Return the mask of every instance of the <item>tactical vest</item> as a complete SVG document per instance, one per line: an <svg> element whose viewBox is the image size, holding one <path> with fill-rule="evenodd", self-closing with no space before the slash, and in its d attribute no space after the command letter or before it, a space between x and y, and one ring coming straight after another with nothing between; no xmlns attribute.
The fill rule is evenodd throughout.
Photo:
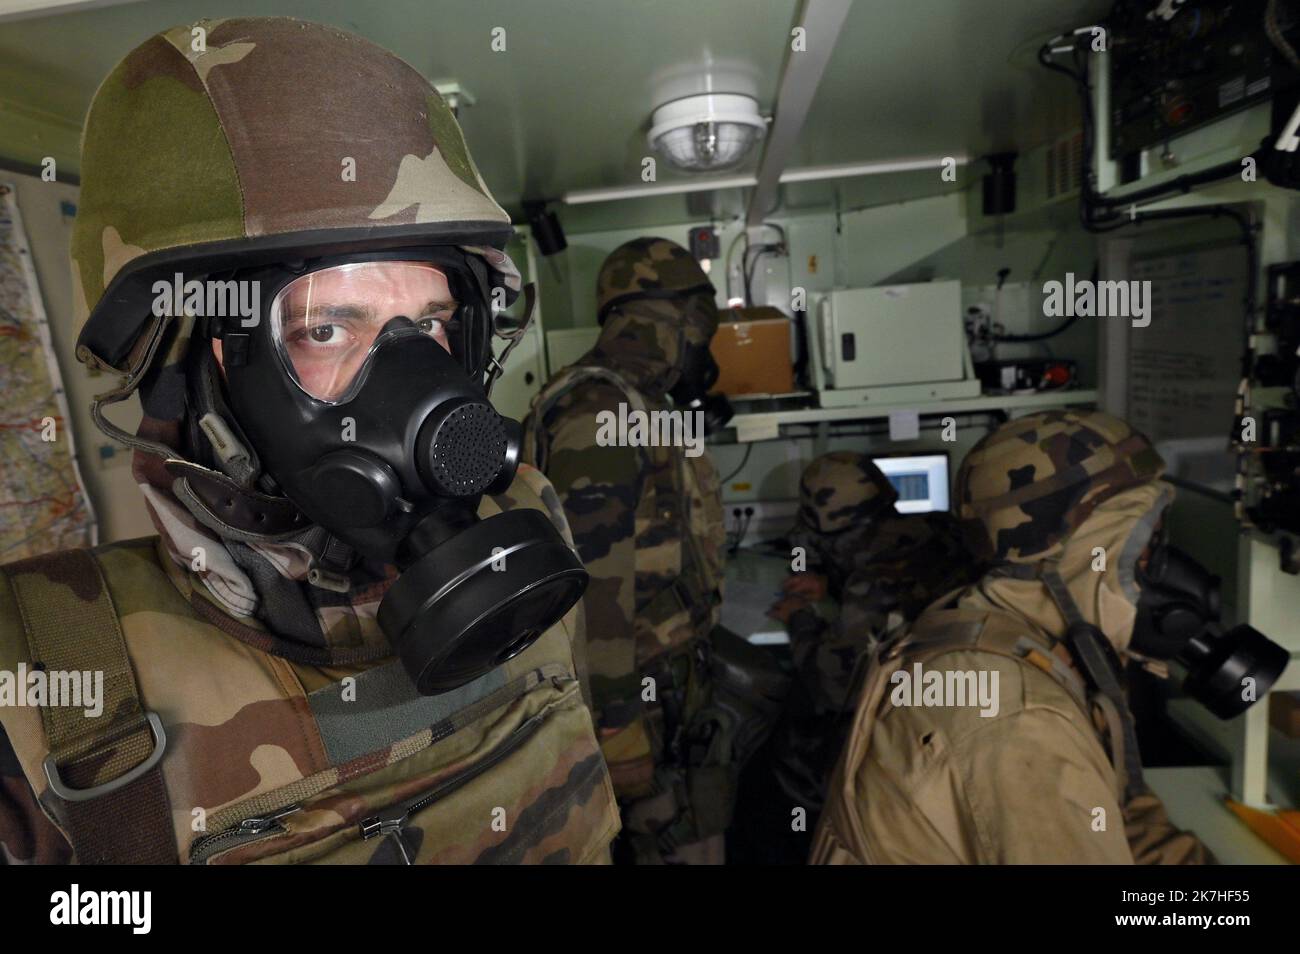
<svg viewBox="0 0 1300 954"><path fill-rule="evenodd" d="M648 632L640 636L635 658L638 665L692 638L706 635L717 623L720 611L726 533L717 472L706 453L690 459L678 447L640 447L644 460L642 491L637 509L635 531L638 540L655 539L654 567L645 566L643 548L637 548L636 569L638 576L649 573L670 580L656 592L638 600L636 616L648 624ZM607 382L625 395L630 410L648 414L650 401L618 372L597 366L569 366L556 375L533 401L530 427L525 435L523 456L544 472L548 448L546 418L559 399L578 386L595 381ZM701 507L692 506L692 500L702 501Z"/></svg>
<svg viewBox="0 0 1300 954"><path fill-rule="evenodd" d="M641 491L635 516L637 582L668 579L650 594L637 587L633 646L627 648L626 667L639 715L623 735L645 731L651 758L626 757L616 740L607 740L606 754L625 803L624 823L639 862L721 860L721 836L729 825L740 769L773 724L788 679L759 652L737 637L715 630L719 618L726 534L716 470L706 454L690 459L678 447L640 447L643 459ZM579 386L601 380L624 394L631 412L658 409L619 373L603 367L573 366L562 370L534 400L522 455L544 470L548 452L547 416L563 396ZM641 710L639 678L648 675L654 679L658 699Z"/></svg>
<svg viewBox="0 0 1300 954"><path fill-rule="evenodd" d="M0 567L0 668L103 672L102 718L87 718L80 708L0 706L0 720L43 810L67 837L79 862L295 863L456 863L603 862L620 825L612 787L574 671L571 643L579 626L579 605L522 654L465 686L440 696L419 697L396 659L307 693L288 662L259 648L259 632L216 609L195 577L172 563L155 537L84 550L61 552ZM521 504L544 510L535 472L525 468L508 493ZM495 501L485 497L480 514L500 512Z"/></svg>
<svg viewBox="0 0 1300 954"><path fill-rule="evenodd" d="M878 862L870 833L862 830L859 817L852 807L856 797L853 780L867 758L876 723L894 672L919 663L924 667L931 659L954 650L988 652L1028 664L1044 672L1073 699L1098 736L1115 770L1115 796L1121 806L1126 800L1124 737L1120 729L1120 715L1105 695L1091 691L1080 675L1055 651L1059 643L1046 634L1002 614L963 609L931 610L909 631L883 645L874 656L863 656L863 665L873 662L864 674L849 735L832 780L827 808L816 833L810 863L829 864L857 861Z"/></svg>

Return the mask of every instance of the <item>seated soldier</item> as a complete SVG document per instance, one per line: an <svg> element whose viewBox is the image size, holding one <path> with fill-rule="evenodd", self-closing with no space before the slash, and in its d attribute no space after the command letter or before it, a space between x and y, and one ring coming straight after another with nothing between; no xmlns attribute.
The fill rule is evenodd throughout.
<svg viewBox="0 0 1300 954"><path fill-rule="evenodd" d="M1172 827L1158 798L1144 785L1131 717L1120 684L1120 668L1129 657L1153 664L1139 624L1147 562L1164 544L1156 530L1174 489L1160 479L1164 464L1146 438L1109 414L1066 410L1037 413L1004 425L977 444L960 467L957 490L963 530L975 554L994 563L979 582L931 604L908 630L892 635L866 662L849 736L832 779L811 859L815 863L1198 863L1209 859L1196 837Z"/></svg>
<svg viewBox="0 0 1300 954"><path fill-rule="evenodd" d="M798 685L792 693L775 746L775 771L787 795L813 815L821 808L826 781L842 743L843 714L851 708L853 679L857 661L893 629L916 617L931 601L978 578L974 559L962 547L957 522L947 513L900 515L894 509L898 492L871 459L857 452L839 451L819 457L803 471L800 488L800 510L789 540L795 548L793 565L807 570L792 573L785 582L783 598L768 612L787 624Z"/></svg>

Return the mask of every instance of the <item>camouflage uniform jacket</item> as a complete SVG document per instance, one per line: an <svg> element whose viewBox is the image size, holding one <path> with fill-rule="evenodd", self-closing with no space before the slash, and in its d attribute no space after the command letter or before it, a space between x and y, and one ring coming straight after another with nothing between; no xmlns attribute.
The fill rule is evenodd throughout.
<svg viewBox="0 0 1300 954"><path fill-rule="evenodd" d="M654 765L661 757L642 722L642 672L659 657L707 635L717 623L721 596L725 531L717 472L707 452L690 459L680 447L599 446L596 441L600 412L618 413L620 403L653 412L668 410L669 405L644 393L618 371L592 364L566 369L537 396L525 427L524 457L545 470L564 506L579 553L592 577L587 593L587 661L598 724L604 736L625 728L632 730L605 748L619 794L645 788Z"/></svg>
<svg viewBox="0 0 1300 954"><path fill-rule="evenodd" d="M212 863L399 863L604 862L619 823L609 778L577 682L570 644L581 636L580 605L521 655L463 688L440 696L418 697L395 660L350 667L296 665L270 651L276 635L224 612L193 573L176 564L156 537L99 547L93 554L132 665L142 707L159 715L167 736L161 767L179 860ZM0 711L0 851L7 862L65 862L73 859L62 817L66 803L52 791L41 766L49 749L42 710L6 705ZM42 587L50 600L98 600L102 592L94 580L36 579L14 563L0 577L0 671L33 666L17 602L18 587ZM524 466L508 493L482 501L483 517L519 505L547 511L545 480ZM98 784L94 762L78 764L63 780L78 789ZM396 805L405 810L397 825L378 830L370 821Z"/></svg>

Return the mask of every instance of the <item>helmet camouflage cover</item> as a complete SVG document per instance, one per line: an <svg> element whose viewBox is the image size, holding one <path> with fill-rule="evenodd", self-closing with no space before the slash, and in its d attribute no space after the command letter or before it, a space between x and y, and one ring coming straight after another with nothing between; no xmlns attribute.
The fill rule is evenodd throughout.
<svg viewBox="0 0 1300 954"><path fill-rule="evenodd" d="M715 294L715 290L702 268L688 250L666 238L642 237L625 243L617 248L604 260L597 279L597 318L602 324L608 311L618 303L639 298L677 298L700 292Z"/></svg>
<svg viewBox="0 0 1300 954"><path fill-rule="evenodd" d="M429 82L406 62L366 40L326 26L283 17L202 20L160 32L130 52L102 82L91 105L82 139L82 187L72 242L74 305L83 328L77 358L125 369L129 350L146 327L152 281L180 272L205 273L261 253L266 259L422 244L455 245L481 258L509 302L520 290L519 273L501 250L511 233L510 218L494 200L471 159L455 117Z"/></svg>
<svg viewBox="0 0 1300 954"><path fill-rule="evenodd" d="M803 472L800 483L800 521L811 530L822 533L835 533L867 523L882 512L891 508L897 499L897 492L882 471L866 456L855 452L842 451L826 454L816 459Z"/></svg>
<svg viewBox="0 0 1300 954"><path fill-rule="evenodd" d="M1036 562L1051 556L1100 503L1123 490L1157 479L1164 471L1164 463L1147 438L1124 421L1101 411L1060 410L1037 413L1009 422L982 439L965 457L957 478L959 516L968 545L981 558L1014 563Z"/></svg>

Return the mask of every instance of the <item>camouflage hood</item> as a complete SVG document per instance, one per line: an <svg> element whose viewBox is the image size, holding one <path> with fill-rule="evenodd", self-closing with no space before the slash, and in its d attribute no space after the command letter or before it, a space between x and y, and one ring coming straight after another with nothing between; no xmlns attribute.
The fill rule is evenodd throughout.
<svg viewBox="0 0 1300 954"><path fill-rule="evenodd" d="M346 594L309 585L307 578L322 531L314 526L274 541L248 542L225 538L199 521L175 493L177 476L158 455L136 449L131 467L153 522L171 559L196 577L219 608L245 625L266 630L268 643L262 648L295 661L318 665L356 663L391 656L392 650L376 619L379 601L396 577L396 568L358 564L348 570L351 588ZM175 450L176 457L214 466L210 448L197 426L194 394L196 354L190 347L191 319L181 319L164 353L138 389L145 414L137 432L140 437Z"/></svg>
<svg viewBox="0 0 1300 954"><path fill-rule="evenodd" d="M649 396L660 397L672 389L680 379L687 351L691 348L707 348L718 323L718 311L711 295L695 294L683 299L671 300L635 299L614 307L607 316L596 344L578 363L611 368Z"/></svg>
<svg viewBox="0 0 1300 954"><path fill-rule="evenodd" d="M1137 563L1152 537L1161 516L1174 499L1174 487L1163 481L1152 481L1114 494L1092 509L1088 517L1060 544L1056 555L1044 564L1059 573L1083 619L1097 626L1120 654L1127 650L1135 621L1140 590L1136 577ZM1065 636L1066 622L1044 583L1037 578L1018 578L1029 574L1007 574L1006 567L994 570L962 597L960 605L999 609L1019 617L1058 638Z"/></svg>
<svg viewBox="0 0 1300 954"><path fill-rule="evenodd" d="M714 299L715 291L698 262L682 246L663 238L641 237L620 245L606 257L597 276L596 301L598 322L603 328L598 342L580 363L600 365L616 371L640 390L657 397L665 394L679 382L690 351L707 348L720 320Z"/></svg>

